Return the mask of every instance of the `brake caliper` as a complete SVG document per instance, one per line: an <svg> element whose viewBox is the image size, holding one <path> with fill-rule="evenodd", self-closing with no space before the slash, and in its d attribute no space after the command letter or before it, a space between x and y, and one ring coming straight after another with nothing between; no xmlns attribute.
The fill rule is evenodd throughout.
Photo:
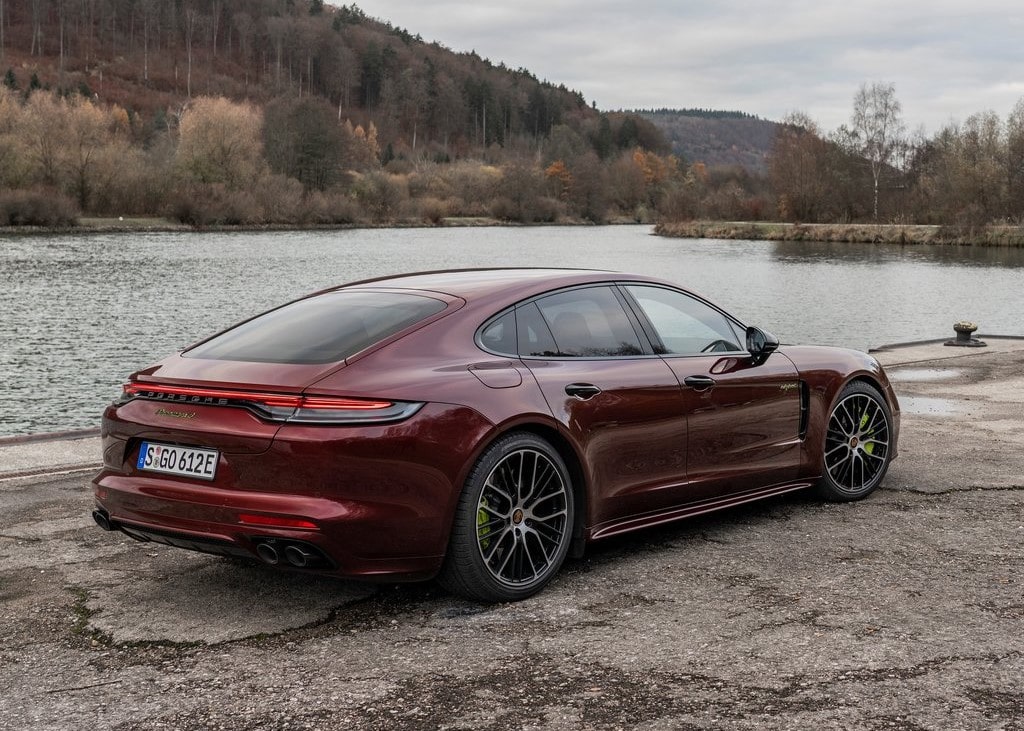
<svg viewBox="0 0 1024 731"><path fill-rule="evenodd" d="M486 550L489 546L490 540L489 535L491 532L491 527L486 525L489 521L489 517L486 508L489 507L485 498L480 504L477 515L478 535L478 540L482 548Z"/></svg>
<svg viewBox="0 0 1024 731"><path fill-rule="evenodd" d="M862 434L861 441L863 444L863 449L867 454L872 455L875 445L875 441L869 441L869 438L873 436L874 430ZM859 428L862 432L868 426L869 416L866 410L860 421Z"/></svg>

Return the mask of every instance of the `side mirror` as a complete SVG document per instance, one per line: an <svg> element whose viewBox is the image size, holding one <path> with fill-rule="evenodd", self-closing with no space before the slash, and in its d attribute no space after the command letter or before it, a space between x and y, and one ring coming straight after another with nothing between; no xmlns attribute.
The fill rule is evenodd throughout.
<svg viewBox="0 0 1024 731"><path fill-rule="evenodd" d="M749 326L746 332L746 346L756 365L766 361L768 356L779 347L779 341L774 335L755 326Z"/></svg>

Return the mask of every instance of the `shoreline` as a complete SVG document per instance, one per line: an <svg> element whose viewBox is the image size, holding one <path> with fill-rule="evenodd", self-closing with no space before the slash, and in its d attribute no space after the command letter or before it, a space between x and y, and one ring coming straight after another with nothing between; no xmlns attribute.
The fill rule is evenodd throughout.
<svg viewBox="0 0 1024 731"><path fill-rule="evenodd" d="M910 224L820 224L744 221L727 222L702 220L654 223L618 218L599 224L584 220L564 220L542 223L523 223L486 217L448 217L436 222L421 220L399 220L380 223L366 222L339 224L304 224L270 223L266 224L193 226L162 217L82 217L76 226L56 227L32 226L0 226L0 236L32 236L121 233L195 233L321 231L427 228L482 228L491 227L514 228L565 226L617 226L630 225L653 226L653 235L670 238L778 241L793 241L898 245L976 246L981 247L1024 248L1024 226L986 226L977 228Z"/></svg>
<svg viewBox="0 0 1024 731"><path fill-rule="evenodd" d="M657 223L654 229L655 235L671 238L690 238L764 240L775 241L803 241L829 243L860 243L898 245L928 245L1024 248L1024 226L987 226L974 228L949 226L896 224L814 224L763 222L682 221Z"/></svg>
<svg viewBox="0 0 1024 731"><path fill-rule="evenodd" d="M552 222L523 223L486 217L447 217L436 223L423 220L399 220L380 223L367 222L327 224L298 224L278 223L256 224L193 226L162 217L133 216L120 218L106 217L81 217L78 225L57 227L37 226L0 226L0 236L22 236L121 233L183 233L295 231L313 231L428 228L475 228L494 227L513 228L567 226L605 226L636 225L653 226L653 222L641 222L631 219L616 218L599 225L587 220L560 220Z"/></svg>

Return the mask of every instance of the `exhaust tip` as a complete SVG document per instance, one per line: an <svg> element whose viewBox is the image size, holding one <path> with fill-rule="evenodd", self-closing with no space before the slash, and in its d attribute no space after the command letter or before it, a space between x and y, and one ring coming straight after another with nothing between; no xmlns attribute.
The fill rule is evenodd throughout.
<svg viewBox="0 0 1024 731"><path fill-rule="evenodd" d="M275 547L267 542L262 542L257 544L256 549L256 553L263 562L270 565L277 565L280 561L280 557Z"/></svg>
<svg viewBox="0 0 1024 731"><path fill-rule="evenodd" d="M92 511L92 517L98 526L105 531L112 531L117 530L115 523L110 518L106 511L98 509Z"/></svg>
<svg viewBox="0 0 1024 731"><path fill-rule="evenodd" d="M298 568L304 568L315 562L318 557L313 553L299 545L291 544L286 547L284 551L285 557L290 564Z"/></svg>

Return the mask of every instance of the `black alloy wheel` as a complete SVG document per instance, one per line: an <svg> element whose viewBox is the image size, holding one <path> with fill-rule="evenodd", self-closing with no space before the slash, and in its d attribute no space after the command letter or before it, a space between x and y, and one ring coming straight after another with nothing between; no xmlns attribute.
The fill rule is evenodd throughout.
<svg viewBox="0 0 1024 731"><path fill-rule="evenodd" d="M854 382L846 386L840 394L829 416L824 447L824 473L819 484L819 491L824 498L835 501L851 501L865 497L877 487L886 473L891 457L891 435L892 417L888 404L876 388L864 382Z"/></svg>
<svg viewBox="0 0 1024 731"><path fill-rule="evenodd" d="M533 434L514 433L497 441L480 457L469 476L458 506L448 554L439 581L452 592L472 599L490 602L511 601L526 598L543 588L558 571L565 559L572 539L575 507L571 480L563 460L550 444Z"/></svg>

